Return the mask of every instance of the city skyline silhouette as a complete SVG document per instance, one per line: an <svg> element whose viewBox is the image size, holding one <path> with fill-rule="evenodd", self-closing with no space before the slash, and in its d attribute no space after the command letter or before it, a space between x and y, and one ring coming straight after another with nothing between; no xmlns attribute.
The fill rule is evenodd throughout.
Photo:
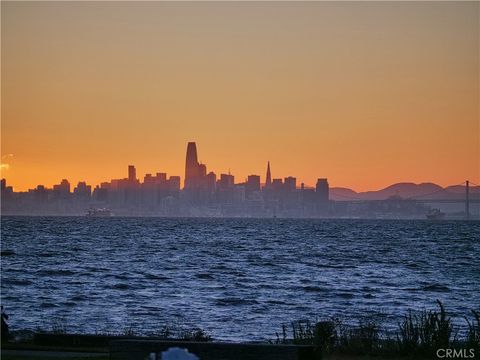
<svg viewBox="0 0 480 360"><path fill-rule="evenodd" d="M216 171L210 171L207 175L207 167L205 163L199 161L196 143L195 141L189 141L187 144L183 177L179 174L172 175L179 180L179 189L185 189L198 187L200 182L207 178L210 175L217 175ZM259 181L257 182L263 186L270 186L275 178L271 175L270 161L267 159L264 173L254 174L249 174L243 179L237 177L235 183L239 183L248 182L249 176L259 176ZM142 183L141 176L137 177L137 168L133 163L128 166L127 176L123 179ZM378 189L368 189L365 191L379 191L393 185L402 184L416 184L409 181L399 181ZM306 184L302 181L297 184L294 188L299 188L301 184L308 188L314 188L316 184ZM148 181L152 177L152 172L144 172L143 182ZM277 180L294 176L297 181L295 174L283 174L277 177ZM37 183L32 189L39 185L47 187L54 188L55 184L47 184ZM104 179L98 183L90 183L94 186L108 181L113 182L114 178L110 179ZM232 172L230 166L227 171L220 171L218 174L230 175ZM17 191L25 191L30 189L16 189L14 184L8 184ZM57 177L63 181L69 181L67 176L61 176ZM347 187L342 186L338 187L350 190L355 191L355 187ZM428 181L417 184L433 184L438 185L433 181ZM89 183L84 178L78 180L78 183ZM155 174L163 174L165 175L169 172L158 172ZM446 187L457 185L455 184L448 184ZM155 169L155 171L164 170L166 169ZM2 177L6 181L9 179Z"/></svg>
<svg viewBox="0 0 480 360"><path fill-rule="evenodd" d="M79 181L75 187L65 178L51 187L40 184L26 192L16 192L4 177L1 184L2 198L2 212L8 214L26 214L46 215L63 214L78 215L90 208L87 216L97 216L97 208L110 214L110 207L119 215L130 216L200 216L215 217L219 216L274 217L325 217L354 216L371 217L382 216L423 217L427 211L433 211L430 204L458 204L465 204L464 216L469 219L471 206L480 202L480 186L473 182L468 181L445 188L429 183L420 184L398 183L378 191L359 193L347 188L330 187L327 176L318 177L314 187L298 181L295 175L279 177L272 170L271 163L267 160L264 175L250 174L244 180L238 179L232 171L217 173L208 168L208 164L198 161L199 153L195 142L188 142L186 148L184 177L164 172L146 173L142 178L133 164L128 165L126 176L95 184ZM463 216L457 210L455 216Z"/></svg>

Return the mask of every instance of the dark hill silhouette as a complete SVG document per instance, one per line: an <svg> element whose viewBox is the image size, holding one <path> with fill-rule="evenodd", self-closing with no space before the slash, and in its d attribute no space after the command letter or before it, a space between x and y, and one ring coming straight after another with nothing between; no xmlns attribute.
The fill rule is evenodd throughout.
<svg viewBox="0 0 480 360"><path fill-rule="evenodd" d="M349 189L350 188L336 187L332 187L334 188L330 188L330 198L333 200L347 200L351 199L353 200L359 198L359 194L353 190Z"/></svg>
<svg viewBox="0 0 480 360"><path fill-rule="evenodd" d="M455 186L449 186L445 188L446 191L450 193L452 193L459 194L457 193L465 194L465 186L453 185ZM476 186L470 186L470 193L473 194L479 194L480 192L480 187Z"/></svg>
<svg viewBox="0 0 480 360"><path fill-rule="evenodd" d="M380 190L375 191L359 192L358 193L351 189L339 187L334 187L330 189L330 198L333 200L343 201L348 200L384 200L393 197L400 197L406 199L410 198L423 200L430 199L459 199L463 197L465 193L465 186L456 185L443 188L435 183L422 183L418 184L406 182L401 183L397 183ZM470 186L471 199L476 199L480 198L480 186Z"/></svg>
<svg viewBox="0 0 480 360"><path fill-rule="evenodd" d="M409 183L399 183L388 186L384 189L376 191L371 191L362 193L362 196L371 200L381 200L386 199L392 196L399 196L403 198L409 198L443 191L443 188L435 184L431 183L423 183L419 184Z"/></svg>

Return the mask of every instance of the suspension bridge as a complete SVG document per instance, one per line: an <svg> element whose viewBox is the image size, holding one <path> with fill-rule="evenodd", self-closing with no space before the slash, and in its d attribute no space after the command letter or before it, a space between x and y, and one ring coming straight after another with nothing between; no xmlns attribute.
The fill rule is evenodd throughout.
<svg viewBox="0 0 480 360"><path fill-rule="evenodd" d="M460 186L466 188L463 196L459 193L453 193L459 196L458 198L435 198L436 195L447 192L444 188L428 193L406 197L392 197L383 199L371 200L368 199L340 194L335 194L335 197L346 199L342 201L347 201L351 203L376 202L382 202L394 200L407 200L414 201L418 203L429 204L452 204L465 203L465 216L468 220L471 214L470 207L471 204L480 204L480 197L476 198L471 198L470 189L471 186L480 186L468 180L451 187ZM452 196L452 192L448 195Z"/></svg>

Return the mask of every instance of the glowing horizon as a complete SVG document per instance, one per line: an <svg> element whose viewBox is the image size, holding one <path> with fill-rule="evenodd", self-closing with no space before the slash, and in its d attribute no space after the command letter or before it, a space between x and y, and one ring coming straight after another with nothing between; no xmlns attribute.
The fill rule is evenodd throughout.
<svg viewBox="0 0 480 360"><path fill-rule="evenodd" d="M53 185L59 184L64 179L68 180L71 186L71 191L80 182L85 181L81 179L75 182L73 182L65 176L49 184L40 183L27 189L20 189L14 188L14 191L25 191L30 189L34 189L37 185L43 185L47 188L53 188ZM177 174L169 173L161 169L154 170L147 172L139 173L136 166L137 179L143 184L143 179L146 174L154 175L158 172L167 174L167 178L171 176L180 176L183 189L184 174ZM99 185L104 182L109 182L113 180L123 179L127 179L128 175L127 171L129 165L136 165L132 163L124 166L123 174L117 177L102 180L97 183L90 183L86 180L87 185L92 185L92 190L97 185ZM358 190L352 187L346 186L337 186L330 184L330 187L348 188L357 192L370 191L377 191L395 184L395 183L390 183L381 188ZM219 179L221 174L231 173L230 168L226 171L217 172L212 169L207 168L208 172L212 171L217 175L217 179ZM261 178L261 184L264 185L266 173L266 164L264 174L256 173L247 175L259 175ZM290 175L296 177L294 173L289 175L279 176L272 176L272 179L280 178L283 180ZM247 180L237 178L233 172L232 173L235 177L235 184L240 183ZM436 183L435 184L445 187L457 185L465 183L463 181L458 184L451 184L443 185ZM311 184L305 184L305 188L315 188L315 183ZM412 181L398 181L397 183L412 183ZM299 188L302 182L302 181L299 182L297 177L297 187ZM425 182L416 183L416 184L429 183L434 183L427 181ZM14 154L8 154L10 158ZM9 182L6 186L12 186ZM273 167L271 163L269 167ZM474 182L473 185L477 186Z"/></svg>
<svg viewBox="0 0 480 360"><path fill-rule="evenodd" d="M443 187L469 180L480 184L479 111L479 2L374 3L312 2L205 3L144 2L7 2L1 2L2 42L1 174L16 191L24 191L40 184L50 187L66 177L74 187L79 180L94 185L126 176L127 165L134 164L141 180L145 173L164 172L184 178L186 142L196 141L200 160L218 175L230 171L240 183L250 174L260 175L264 183L267 163L271 162L272 178L297 177L297 182L314 187L317 178L328 178L331 187L347 187L356 191L377 190L398 182L433 182Z"/></svg>

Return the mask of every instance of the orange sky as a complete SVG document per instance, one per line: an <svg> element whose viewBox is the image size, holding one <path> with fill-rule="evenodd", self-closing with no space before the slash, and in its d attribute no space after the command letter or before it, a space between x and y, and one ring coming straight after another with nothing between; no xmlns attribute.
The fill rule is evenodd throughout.
<svg viewBox="0 0 480 360"><path fill-rule="evenodd" d="M218 174L230 170L240 182L249 174L265 175L267 159L271 161L273 177L297 176L297 182L314 185L318 177L328 177L331 186L346 186L358 190L377 189L399 181L434 182L444 186L469 180L479 182L479 2L322 2L175 2L1 2L2 77L1 132L2 175L15 190L25 190L41 183L50 186L67 177L74 185L81 179L93 184L113 178L126 177L127 164L135 164L139 175L160 171L183 176L187 141L197 141L199 158Z"/></svg>

